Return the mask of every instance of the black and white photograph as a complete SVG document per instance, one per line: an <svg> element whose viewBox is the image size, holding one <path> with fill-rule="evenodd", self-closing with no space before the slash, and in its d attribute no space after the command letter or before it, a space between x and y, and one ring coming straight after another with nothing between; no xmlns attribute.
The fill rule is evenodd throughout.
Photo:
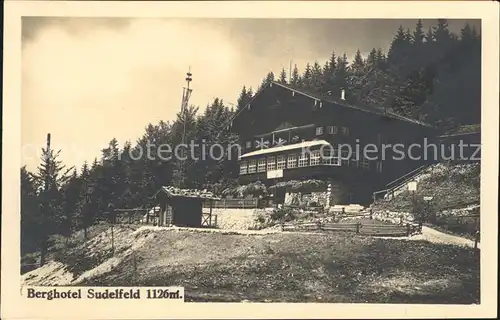
<svg viewBox="0 0 500 320"><path fill-rule="evenodd" d="M405 18L223 17L32 15L21 16L20 27L20 163L16 163L18 208L12 219L18 222L20 288L29 288L27 296L52 300L66 298L56 288L100 288L106 295L94 294L88 298L126 297L127 288L180 287L183 292L149 289L147 294L192 302L356 304L481 305L484 301L483 260L486 246L481 226L494 222L495 210L484 211L485 176L499 171L485 171L481 160L486 151L498 154L498 144L485 147L485 131L498 135L498 127L485 129L485 116L485 108L498 109L498 103L485 105L484 25L481 18L451 18L446 16Z"/></svg>

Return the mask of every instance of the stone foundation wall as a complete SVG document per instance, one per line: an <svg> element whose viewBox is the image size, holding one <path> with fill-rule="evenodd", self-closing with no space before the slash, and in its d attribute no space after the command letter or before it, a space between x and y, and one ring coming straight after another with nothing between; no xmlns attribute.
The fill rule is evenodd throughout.
<svg viewBox="0 0 500 320"><path fill-rule="evenodd" d="M396 224L403 223L413 223L414 221L413 214L408 212L397 212L385 210L386 211L374 211L372 214L373 219L390 222Z"/></svg>
<svg viewBox="0 0 500 320"><path fill-rule="evenodd" d="M311 204L314 204L325 207L329 204L329 206L332 206L340 204L349 204L349 192L348 187L344 184L338 181L332 181L328 183L330 183L331 189L329 193L326 188L323 190L317 190L309 192L287 192L285 195L285 205L304 206L311 206ZM328 198L330 195L330 200L328 203Z"/></svg>
<svg viewBox="0 0 500 320"><path fill-rule="evenodd" d="M256 209L232 209L214 208L212 210L212 214L217 216L217 226L219 229L232 230L247 230L254 226L254 221L255 217ZM202 208L204 213L208 213L210 209L206 208Z"/></svg>
<svg viewBox="0 0 500 320"><path fill-rule="evenodd" d="M314 205L319 206L326 206L327 202L327 194L326 190L321 192L312 192L308 193L288 192L285 195L285 200L284 205L302 206L310 206Z"/></svg>

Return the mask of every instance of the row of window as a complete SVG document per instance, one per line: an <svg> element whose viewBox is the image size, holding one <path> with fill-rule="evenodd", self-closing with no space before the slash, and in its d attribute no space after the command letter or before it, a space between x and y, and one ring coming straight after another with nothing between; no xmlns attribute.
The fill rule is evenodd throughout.
<svg viewBox="0 0 500 320"><path fill-rule="evenodd" d="M347 127L328 126L327 126L326 129L327 129L327 133L333 135L338 134L339 128L343 135L349 135L349 128ZM323 135L325 127L317 127L316 130L316 135Z"/></svg>
<svg viewBox="0 0 500 320"><path fill-rule="evenodd" d="M325 165L339 166L343 165L347 166L360 167L366 169L370 169L370 161L365 158L358 159L354 153L349 159L348 156L348 152L343 150L341 158L335 150L330 154L325 154L322 158L320 150L318 150L310 153L309 155L305 153L284 155L272 156L265 158L255 159L247 161L242 161L240 164L240 174L250 174L258 172L264 172L274 170L293 169L293 168L310 166ZM376 169L378 172L382 172L382 162L378 161L376 164Z"/></svg>

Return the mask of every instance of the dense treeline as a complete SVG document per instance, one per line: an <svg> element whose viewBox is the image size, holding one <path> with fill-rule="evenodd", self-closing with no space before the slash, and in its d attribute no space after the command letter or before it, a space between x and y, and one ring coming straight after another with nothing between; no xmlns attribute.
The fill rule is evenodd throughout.
<svg viewBox="0 0 500 320"><path fill-rule="evenodd" d="M261 86L271 79L304 90L324 95L329 94L339 98L341 89L345 89L347 100L353 103L387 107L400 114L431 123L445 130L461 124L480 123L481 53L481 43L480 36L474 27L465 24L459 35L449 32L446 20L439 19L437 25L424 32L422 22L418 21L414 30L405 30L399 27L386 54L379 48L373 48L365 59L358 49L352 62L348 62L346 54L339 54L332 52L330 59L322 65L317 61L307 64L304 71L300 73L296 66L289 77L283 68L277 78L273 72L269 72L262 82Z"/></svg>
<svg viewBox="0 0 500 320"><path fill-rule="evenodd" d="M147 205L150 197L160 186L171 184L187 188L216 188L224 178L236 176L237 162L229 160L237 158L213 152L221 160L213 159L208 156L209 148L193 147L194 155L189 155L190 149L168 150L164 147L181 145L184 130L186 144L192 143L210 145L216 144L227 145L235 141L237 137L227 132L221 135L221 130L234 113L222 100L216 99L198 116L198 109L192 106L188 108L184 114L179 113L175 121L148 125L143 136L136 141L135 145L128 141L120 148L118 141L114 137L102 151L100 159L95 158L92 164L84 163L78 174L76 168L66 169L58 159L59 152L43 149L40 165L34 173L28 172L25 167L21 168L21 184L22 252L28 252L43 247L49 235L54 233L66 235L77 229L83 229L91 225L98 219L107 219L106 213L112 206L116 208L134 208ZM188 158L184 161L176 160L175 152ZM94 186L91 195L87 197L89 186Z"/></svg>
<svg viewBox="0 0 500 320"><path fill-rule="evenodd" d="M208 145L218 143L225 145L236 140L237 136L227 131L226 125L232 116L250 100L254 94L253 89L244 85L235 110L226 106L222 100L216 98L201 114L197 107L190 106L184 114L178 113L175 121L148 125L143 135L134 144L128 140L121 148L116 138L111 140L100 156L90 164L86 163L78 171L74 168L66 169L58 160L58 152L44 149L41 164L35 173L29 173L25 167L21 169L22 252L44 249L49 235L56 233L66 235L77 229L85 228L104 216L110 205L121 208L132 208L147 205L149 198L161 185L175 185L188 188L209 188L217 193L236 184L237 166L235 154L229 160L227 154L219 160L207 157L208 149L196 148L194 156L182 161L173 159L165 160L166 154L157 146L168 145L173 148L181 143L185 131L185 141ZM463 124L478 123L480 119L481 51L480 36L475 29L466 24L458 36L449 31L445 20L439 20L436 26L424 31L420 20L414 30L398 29L387 53L375 47L365 59L358 50L350 64L345 54L332 53L331 58L322 65L318 62L308 64L301 73L296 66L289 76L283 69L277 77L270 71L263 80L262 85L271 80L285 83L297 88L326 95L339 96L342 88L346 89L346 99L354 103L387 107L398 113L430 122L444 130ZM92 196L85 198L89 185L95 186Z"/></svg>

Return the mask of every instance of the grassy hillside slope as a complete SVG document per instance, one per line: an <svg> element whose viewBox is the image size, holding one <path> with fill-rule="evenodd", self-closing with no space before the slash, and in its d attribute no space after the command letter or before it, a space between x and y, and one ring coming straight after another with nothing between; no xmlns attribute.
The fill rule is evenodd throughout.
<svg viewBox="0 0 500 320"><path fill-rule="evenodd" d="M274 234L258 236L232 235L183 232L158 232L154 240L137 250L134 267L133 257L125 258L112 272L87 280L86 285L147 285L151 286L172 285L185 286L188 301L303 301L354 302L385 302L470 303L477 302L479 295L478 279L479 269L478 257L469 250L456 247L419 242L371 238L342 234Z"/></svg>
<svg viewBox="0 0 500 320"><path fill-rule="evenodd" d="M434 211L440 211L447 208L454 207L458 208L467 206L472 203L478 203L480 198L480 163L474 164L463 164L455 165L441 164L434 166L430 174L418 182L418 187L414 197L421 202L424 196L433 196L431 204ZM391 200L379 200L371 207L376 211L386 210L408 212L412 211L412 201L413 195L406 190Z"/></svg>
<svg viewBox="0 0 500 320"><path fill-rule="evenodd" d="M184 285L187 301L264 301L283 302L306 301L330 302L453 303L477 303L479 299L479 256L470 249L421 241L410 241L357 236L353 234L333 233L327 234L282 233L245 235L171 230L159 228L141 228L135 231L115 230L115 256L110 255L109 230L87 242L55 255L58 260L22 276L25 282L34 285L40 284L126 286L140 285L153 286Z"/></svg>

